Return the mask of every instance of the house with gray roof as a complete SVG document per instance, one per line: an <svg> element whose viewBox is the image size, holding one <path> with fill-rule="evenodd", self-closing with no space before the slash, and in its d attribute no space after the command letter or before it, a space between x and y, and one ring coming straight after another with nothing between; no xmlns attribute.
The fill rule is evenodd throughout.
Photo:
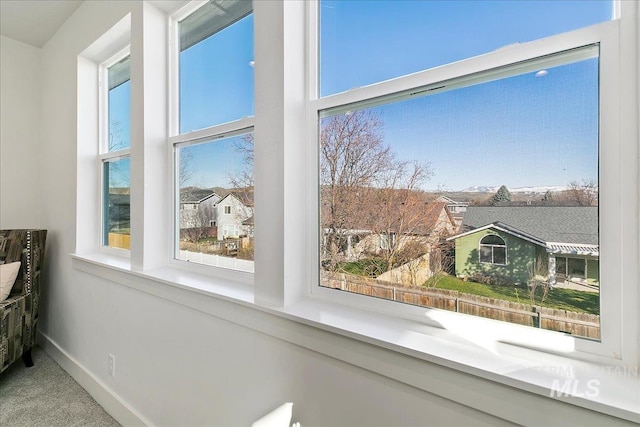
<svg viewBox="0 0 640 427"><path fill-rule="evenodd" d="M512 207L470 207L466 211L460 233L448 239L455 242L455 252L456 276L464 278L482 276L494 277L497 281L511 283L527 283L541 276L552 285L562 282L574 282L597 289L599 278L598 207L562 207L540 206Z"/></svg>
<svg viewBox="0 0 640 427"><path fill-rule="evenodd" d="M219 240L223 240L227 238L237 238L241 236L253 237L253 225L243 223L253 216L253 210L252 203L244 202L240 199L250 200L250 195L246 195L247 191L241 192L236 192L219 188L213 190L194 187L187 187L180 190L180 229L210 229L209 235L214 236Z"/></svg>

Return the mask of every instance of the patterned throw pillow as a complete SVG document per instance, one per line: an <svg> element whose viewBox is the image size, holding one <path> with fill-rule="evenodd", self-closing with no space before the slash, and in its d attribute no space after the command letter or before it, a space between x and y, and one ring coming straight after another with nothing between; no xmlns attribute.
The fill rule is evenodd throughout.
<svg viewBox="0 0 640 427"><path fill-rule="evenodd" d="M14 263L2 264L0 266L0 302L4 301L9 295L17 277L20 268L21 262L12 262Z"/></svg>

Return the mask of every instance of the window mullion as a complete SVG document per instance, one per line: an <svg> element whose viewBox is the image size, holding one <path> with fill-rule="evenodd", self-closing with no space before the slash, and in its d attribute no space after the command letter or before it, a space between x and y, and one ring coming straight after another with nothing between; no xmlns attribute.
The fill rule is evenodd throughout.
<svg viewBox="0 0 640 427"><path fill-rule="evenodd" d="M117 160L130 156L130 148L126 148L121 150L108 152L109 153L103 153L98 156L99 158L102 162L106 161L110 161Z"/></svg>

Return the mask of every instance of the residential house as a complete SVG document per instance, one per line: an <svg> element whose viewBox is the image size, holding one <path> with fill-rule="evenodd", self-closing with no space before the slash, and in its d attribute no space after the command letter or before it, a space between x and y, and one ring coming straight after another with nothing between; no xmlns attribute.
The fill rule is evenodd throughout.
<svg viewBox="0 0 640 427"><path fill-rule="evenodd" d="M469 206L469 202L459 201L454 200L447 196L441 195L435 200L440 202L444 202L447 204L447 208L451 214L455 222L457 228L462 224L464 214Z"/></svg>
<svg viewBox="0 0 640 427"><path fill-rule="evenodd" d="M217 212L216 205L223 198L212 190L202 189L194 187L188 187L180 190L180 207L179 212L181 229L199 227L217 227Z"/></svg>
<svg viewBox="0 0 640 427"><path fill-rule="evenodd" d="M448 239L455 241L455 270L457 276L465 278L480 275L493 277L497 280L513 283L527 283L536 276L542 276L554 286L557 282L570 281L586 285L599 286L598 207L469 207L465 215L461 233Z"/></svg>
<svg viewBox="0 0 640 427"><path fill-rule="evenodd" d="M443 202L447 203L447 207L452 215L456 215L463 214L468 209L469 203L467 202L454 200L447 196L441 195L435 201Z"/></svg>
<svg viewBox="0 0 640 427"><path fill-rule="evenodd" d="M226 238L237 238L241 236L253 237L253 228L250 223L244 224L248 219L253 217L253 211L252 207L246 205L241 202L238 196L231 192L226 195L216 204L215 208L217 224L217 232L218 240L222 240Z"/></svg>
<svg viewBox="0 0 640 427"><path fill-rule="evenodd" d="M368 206L362 206L362 210L353 219L350 229L341 231L347 237L342 252L345 260L354 260L369 255L375 255L392 248L399 252L408 242L416 242L424 246L424 251L427 252L432 244L436 243L442 238L449 236L454 233L457 228L454 219L448 210L446 202L431 201L413 205L409 212L398 209L392 214L384 218L384 222L380 224L370 218L380 219L377 214L380 207L372 203Z"/></svg>
<svg viewBox="0 0 640 427"><path fill-rule="evenodd" d="M244 222L253 216L253 208L244 204L234 192L218 188L212 190L188 187L181 190L180 195L180 229L201 227L212 229L215 237L219 240L223 240L227 238L237 238L241 236L253 237L253 225ZM219 192L225 195L220 197Z"/></svg>

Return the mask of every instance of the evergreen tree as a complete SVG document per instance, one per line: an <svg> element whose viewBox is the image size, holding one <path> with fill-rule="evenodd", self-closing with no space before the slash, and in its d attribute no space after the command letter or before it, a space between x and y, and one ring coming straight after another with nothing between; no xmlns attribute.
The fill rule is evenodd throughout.
<svg viewBox="0 0 640 427"><path fill-rule="evenodd" d="M506 186L502 185L495 194L492 199L492 205L496 205L502 202L510 202L511 200L511 195L509 191Z"/></svg>

